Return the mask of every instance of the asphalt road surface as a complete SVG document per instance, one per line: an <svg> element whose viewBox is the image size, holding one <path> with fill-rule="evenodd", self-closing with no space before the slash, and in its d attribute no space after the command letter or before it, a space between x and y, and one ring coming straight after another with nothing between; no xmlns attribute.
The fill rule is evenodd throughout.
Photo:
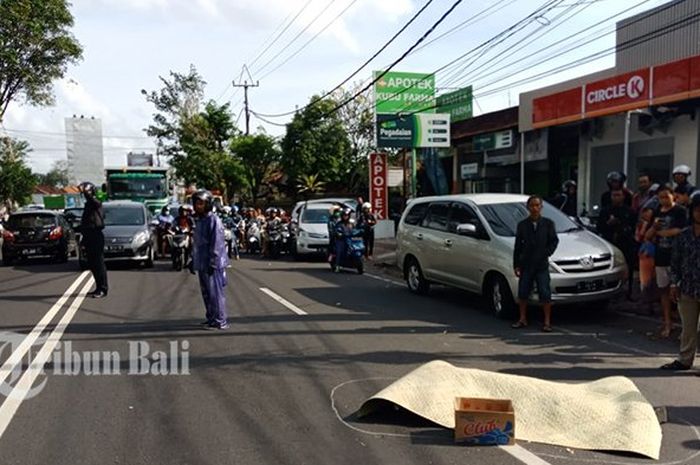
<svg viewBox="0 0 700 465"><path fill-rule="evenodd" d="M646 335L658 326L654 319L585 307L555 309L555 333L541 333L535 317L527 330L514 330L488 313L476 295L438 287L427 297L414 297L396 277L373 268L363 277L350 272L332 274L323 262L270 261L244 258L229 270L228 298L232 327L226 331L203 331L198 325L205 315L195 276L170 270L167 262L158 262L153 269L109 267L110 294L105 300L84 299L78 294L91 290L91 276L79 273L75 259L62 266L39 262L0 270L1 348L0 463L5 464L406 464L646 464L700 464L700 379L695 372L668 374L657 367L675 356L678 341L652 340ZM469 447L453 445L452 432L394 410L364 421L354 415L364 400L412 369L437 358L455 365L576 383L620 374L631 378L653 405L668 407L660 462L625 454L600 453L522 442L516 447Z"/></svg>

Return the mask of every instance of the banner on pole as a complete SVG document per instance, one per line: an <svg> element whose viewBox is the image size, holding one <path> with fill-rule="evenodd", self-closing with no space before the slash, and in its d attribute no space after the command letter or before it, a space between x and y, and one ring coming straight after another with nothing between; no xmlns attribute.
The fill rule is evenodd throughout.
<svg viewBox="0 0 700 465"><path fill-rule="evenodd" d="M384 153L372 153L369 158L370 164L370 202L375 215L378 221L388 219L388 178L387 155Z"/></svg>

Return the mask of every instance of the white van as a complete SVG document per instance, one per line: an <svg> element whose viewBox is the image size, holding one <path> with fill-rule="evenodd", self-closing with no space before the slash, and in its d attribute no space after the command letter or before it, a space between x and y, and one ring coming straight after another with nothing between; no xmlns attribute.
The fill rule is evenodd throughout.
<svg viewBox="0 0 700 465"><path fill-rule="evenodd" d="M529 214L526 207L527 196L507 194L465 194L457 195L419 198L409 203L400 221L397 236L397 260L410 290L418 294L426 294L432 282L456 287L487 296L489 305L499 317L506 318L513 316L516 308L514 297L517 293L518 278L514 275L513 260L516 225ZM558 248L549 260L550 266L552 297L554 303L571 303L608 301L620 293L628 271L623 254L614 246L580 226L551 205L545 202L541 214L554 222L559 239Z"/></svg>

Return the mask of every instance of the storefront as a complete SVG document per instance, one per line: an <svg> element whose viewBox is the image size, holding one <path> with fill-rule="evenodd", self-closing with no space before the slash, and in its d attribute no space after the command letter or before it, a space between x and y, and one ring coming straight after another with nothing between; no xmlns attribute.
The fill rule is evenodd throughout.
<svg viewBox="0 0 700 465"><path fill-rule="evenodd" d="M700 164L700 42L700 24L693 22L668 34L660 34L652 40L640 41L637 47L621 47L626 43L645 36L687 16L689 7L700 8L699 2L675 2L618 23L618 42L617 67L520 95L519 131L526 134L547 128L551 134L547 157L550 168L550 187L572 175L579 183L579 208L596 206L606 187L606 174L614 169L628 173L628 187L636 189L637 175L642 172L650 174L654 182L669 183L673 166L681 163L689 165L695 175ZM557 134L559 149L552 146L552 134ZM526 176L527 191L532 192L530 181ZM578 153L565 153L567 147Z"/></svg>

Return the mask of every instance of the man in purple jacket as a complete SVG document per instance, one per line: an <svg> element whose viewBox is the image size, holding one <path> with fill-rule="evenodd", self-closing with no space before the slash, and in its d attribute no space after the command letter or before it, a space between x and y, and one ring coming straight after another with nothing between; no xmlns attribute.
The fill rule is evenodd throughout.
<svg viewBox="0 0 700 465"><path fill-rule="evenodd" d="M192 197L196 217L195 226L192 271L198 274L202 294L206 310L206 320L202 324L205 329L218 329L223 330L229 328L226 306L225 287L227 283L226 270L229 263L228 259L223 225L218 216L212 213L213 197L209 191L199 190Z"/></svg>

